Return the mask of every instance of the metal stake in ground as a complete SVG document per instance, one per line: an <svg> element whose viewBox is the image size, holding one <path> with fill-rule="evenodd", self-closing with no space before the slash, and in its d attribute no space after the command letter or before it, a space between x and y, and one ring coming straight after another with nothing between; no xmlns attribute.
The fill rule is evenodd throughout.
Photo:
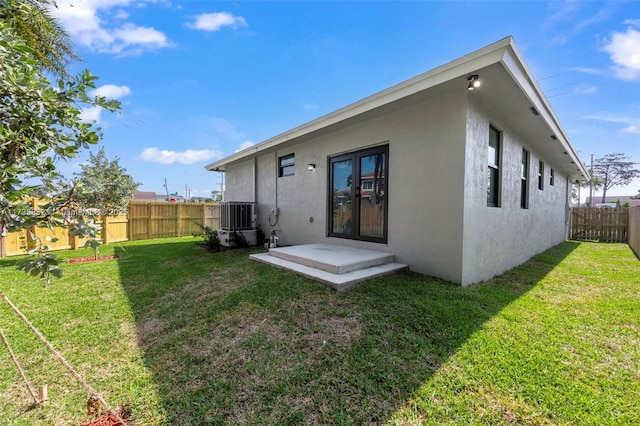
<svg viewBox="0 0 640 426"><path fill-rule="evenodd" d="M76 372L67 360L58 352L53 347L47 340L31 323L13 303L9 300L7 296L0 292L0 295L12 309L32 331L45 345L54 356L81 384L89 393L91 395L95 396L108 411L114 414L123 425L126 423L110 406L102 396L98 393L87 383L84 380L80 374Z"/></svg>

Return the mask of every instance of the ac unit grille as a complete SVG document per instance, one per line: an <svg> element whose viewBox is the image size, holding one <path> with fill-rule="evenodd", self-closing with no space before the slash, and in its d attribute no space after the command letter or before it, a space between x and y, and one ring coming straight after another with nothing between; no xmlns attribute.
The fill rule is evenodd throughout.
<svg viewBox="0 0 640 426"><path fill-rule="evenodd" d="M248 230L255 229L255 223L254 219L255 215L255 203L249 202L222 202L220 205L220 218L221 229L230 231L239 230Z"/></svg>

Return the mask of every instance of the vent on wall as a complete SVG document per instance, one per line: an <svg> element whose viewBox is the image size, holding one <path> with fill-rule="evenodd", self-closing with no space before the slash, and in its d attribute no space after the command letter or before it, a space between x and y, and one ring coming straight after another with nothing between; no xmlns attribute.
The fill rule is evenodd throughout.
<svg viewBox="0 0 640 426"><path fill-rule="evenodd" d="M248 230L255 229L255 203L251 202L222 202L220 205L220 228L224 230L234 231L235 230Z"/></svg>

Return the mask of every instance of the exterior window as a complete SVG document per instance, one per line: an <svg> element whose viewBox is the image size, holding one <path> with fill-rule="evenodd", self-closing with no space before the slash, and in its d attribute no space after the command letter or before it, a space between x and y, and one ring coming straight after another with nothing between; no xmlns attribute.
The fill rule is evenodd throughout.
<svg viewBox="0 0 640 426"><path fill-rule="evenodd" d="M543 161L539 161L538 180L538 189L540 190L544 190L544 173L545 165Z"/></svg>
<svg viewBox="0 0 640 426"><path fill-rule="evenodd" d="M555 180L555 175L554 170L552 167L550 170L550 177L549 184L550 186L554 186Z"/></svg>
<svg viewBox="0 0 640 426"><path fill-rule="evenodd" d="M294 154L290 154L279 158L279 177L291 176L294 175L295 169L295 159Z"/></svg>
<svg viewBox="0 0 640 426"><path fill-rule="evenodd" d="M522 154L521 175L521 192L520 207L524 209L528 209L528 186L529 164L529 152L523 148Z"/></svg>
<svg viewBox="0 0 640 426"><path fill-rule="evenodd" d="M488 152L488 169L487 192L487 206L492 207L500 207L499 199L500 195L500 150L501 136L500 131L491 126L490 125Z"/></svg>
<svg viewBox="0 0 640 426"><path fill-rule="evenodd" d="M373 182L372 180L370 181L363 181L362 184L362 190L372 190L373 188Z"/></svg>

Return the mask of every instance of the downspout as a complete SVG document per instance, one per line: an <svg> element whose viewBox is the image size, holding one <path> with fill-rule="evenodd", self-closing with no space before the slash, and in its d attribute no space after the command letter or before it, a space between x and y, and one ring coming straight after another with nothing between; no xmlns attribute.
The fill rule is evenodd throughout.
<svg viewBox="0 0 640 426"><path fill-rule="evenodd" d="M570 239L570 232L571 226L570 221L571 217L570 210L570 204L571 194L570 183L571 175L567 174L565 185L565 240Z"/></svg>
<svg viewBox="0 0 640 426"><path fill-rule="evenodd" d="M253 195L252 193L253 202L257 204L257 158L254 158L253 163Z"/></svg>
<svg viewBox="0 0 640 426"><path fill-rule="evenodd" d="M275 181L274 185L275 193L274 207L270 213L268 217L268 222L271 227L276 227L278 224L278 214L275 213L278 211L278 162L277 151L274 151L274 177ZM271 218L273 217L276 219L274 220ZM273 220L273 224L272 221Z"/></svg>
<svg viewBox="0 0 640 426"><path fill-rule="evenodd" d="M253 201L252 228L257 230L258 224L258 213L259 215L258 206L257 195L258 191L257 174L257 158L254 158L253 161Z"/></svg>

